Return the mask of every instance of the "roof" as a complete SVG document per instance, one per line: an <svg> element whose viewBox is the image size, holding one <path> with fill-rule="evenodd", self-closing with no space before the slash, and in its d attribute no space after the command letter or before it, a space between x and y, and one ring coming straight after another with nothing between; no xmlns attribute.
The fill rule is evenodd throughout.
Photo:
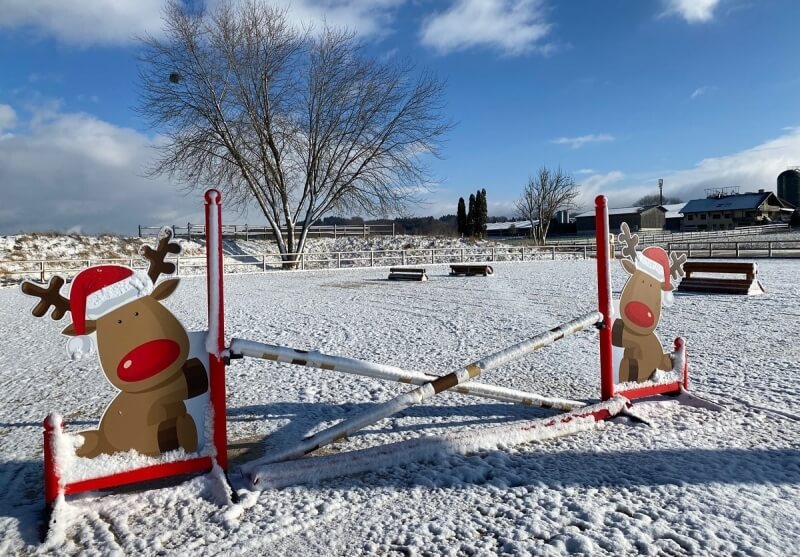
<svg viewBox="0 0 800 557"><path fill-rule="evenodd" d="M762 193L748 193L728 196L717 198L697 199L689 201L684 207L681 212L685 214L714 211L721 211L738 210L755 209L759 206L769 197L775 195L771 192L764 192Z"/></svg>
<svg viewBox="0 0 800 557"><path fill-rule="evenodd" d="M681 203L675 204L663 205L663 208L667 211L665 215L665 219L678 218L682 218L682 211L686 204L687 203Z"/></svg>
<svg viewBox="0 0 800 557"><path fill-rule="evenodd" d="M614 215L620 215L629 214L640 213L646 210L659 207L654 205L642 207L641 206L635 207L611 208L608 211L609 216ZM595 209L575 215L577 219L578 218L593 217L595 214ZM666 210L666 206L662 207Z"/></svg>
<svg viewBox="0 0 800 557"><path fill-rule="evenodd" d="M531 224L529 220L525 220L521 221L511 221L499 223L486 223L486 231L493 230L495 231L500 230L506 230L511 229L512 225L517 229L524 229L531 228Z"/></svg>

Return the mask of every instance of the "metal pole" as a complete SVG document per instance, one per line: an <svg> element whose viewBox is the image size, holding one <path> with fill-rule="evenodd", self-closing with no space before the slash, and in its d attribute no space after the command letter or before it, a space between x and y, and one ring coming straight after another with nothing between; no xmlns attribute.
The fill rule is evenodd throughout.
<svg viewBox="0 0 800 557"><path fill-rule="evenodd" d="M600 194L595 200L596 213L595 218L597 259L598 310L602 313L603 317L599 335L600 347L601 391L601 400L607 400L613 397L614 393L613 363L611 337L612 315L612 295L610 279L610 261L608 253L609 249L609 232L607 198Z"/></svg>
<svg viewBox="0 0 800 557"><path fill-rule="evenodd" d="M259 460L260 465L299 457L338 440L377 422L427 400L440 393L476 378L485 372L517 359L551 344L558 340L602 321L603 317L600 312L591 312L549 331L490 355L396 397L384 403L379 404L360 416L344 421L303 440L294 446Z"/></svg>

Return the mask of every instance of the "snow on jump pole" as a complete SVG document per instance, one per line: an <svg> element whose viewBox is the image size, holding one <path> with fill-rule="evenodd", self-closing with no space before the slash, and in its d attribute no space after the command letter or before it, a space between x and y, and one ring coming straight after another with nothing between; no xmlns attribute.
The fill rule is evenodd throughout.
<svg viewBox="0 0 800 557"><path fill-rule="evenodd" d="M246 473L256 467L274 462L300 457L388 417L429 399L440 393L477 378L483 373L520 358L601 321L603 316L598 312L591 312L585 315L554 328L549 331L490 355L443 376L379 405L360 416L340 423L305 439L296 445L253 462L244 468Z"/></svg>
<svg viewBox="0 0 800 557"><path fill-rule="evenodd" d="M398 367L346 357L329 355L314 351L308 351L235 338L231 342L230 349L231 357L242 356L252 357L326 370L333 371L420 386L436 380L438 376L417 371L406 370ZM461 394L476 396L506 402L550 408L566 411L585 406L584 402L554 397L548 397L533 393L492 385L472 382L455 386L453 390Z"/></svg>

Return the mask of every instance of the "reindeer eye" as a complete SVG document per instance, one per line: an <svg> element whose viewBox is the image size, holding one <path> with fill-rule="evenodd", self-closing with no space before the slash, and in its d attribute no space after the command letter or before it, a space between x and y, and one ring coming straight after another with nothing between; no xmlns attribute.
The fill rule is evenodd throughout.
<svg viewBox="0 0 800 557"><path fill-rule="evenodd" d="M134 315L135 316L139 316L139 312L135 312Z"/></svg>
<svg viewBox="0 0 800 557"><path fill-rule="evenodd" d="M117 322L118 324L122 324L122 320L117 320Z"/></svg>

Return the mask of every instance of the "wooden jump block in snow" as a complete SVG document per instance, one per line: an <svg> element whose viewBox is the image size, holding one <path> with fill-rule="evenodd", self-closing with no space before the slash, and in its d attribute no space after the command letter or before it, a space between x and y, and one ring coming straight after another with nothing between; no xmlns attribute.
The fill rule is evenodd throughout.
<svg viewBox="0 0 800 557"><path fill-rule="evenodd" d="M707 262L692 261L685 263L684 268L686 274L678 286L678 291L729 294L754 295L764 293L765 289L757 277L757 265L753 263ZM693 276L698 273L721 275L743 275L743 278L714 277L701 277Z"/></svg>
<svg viewBox="0 0 800 557"><path fill-rule="evenodd" d="M488 276L494 274L493 268L487 264L451 264L450 267L451 270L450 275L455 276L463 275L468 276Z"/></svg>
<svg viewBox="0 0 800 557"><path fill-rule="evenodd" d="M396 267L391 267L388 280L424 281L428 280L426 272L424 268Z"/></svg>

